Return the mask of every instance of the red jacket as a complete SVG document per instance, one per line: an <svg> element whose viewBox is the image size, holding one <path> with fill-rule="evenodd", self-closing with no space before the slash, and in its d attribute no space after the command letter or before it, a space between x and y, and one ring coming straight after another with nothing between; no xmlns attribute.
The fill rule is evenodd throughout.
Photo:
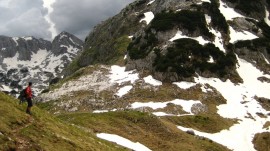
<svg viewBox="0 0 270 151"><path fill-rule="evenodd" d="M25 91L26 95L26 98L32 98L32 91L30 86L29 85L26 89L26 93Z"/></svg>

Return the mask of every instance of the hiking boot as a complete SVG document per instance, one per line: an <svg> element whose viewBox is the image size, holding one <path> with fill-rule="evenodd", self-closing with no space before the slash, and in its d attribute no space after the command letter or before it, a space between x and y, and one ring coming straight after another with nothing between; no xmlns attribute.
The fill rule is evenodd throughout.
<svg viewBox="0 0 270 151"><path fill-rule="evenodd" d="M27 108L26 113L30 115L32 115L32 113L31 113L29 108Z"/></svg>
<svg viewBox="0 0 270 151"><path fill-rule="evenodd" d="M25 112L30 115L31 115L33 114L29 111Z"/></svg>

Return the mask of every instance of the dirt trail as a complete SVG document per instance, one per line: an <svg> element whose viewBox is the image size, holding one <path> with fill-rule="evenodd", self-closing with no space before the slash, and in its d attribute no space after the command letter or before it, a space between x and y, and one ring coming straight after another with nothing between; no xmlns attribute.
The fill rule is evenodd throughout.
<svg viewBox="0 0 270 151"><path fill-rule="evenodd" d="M28 114L28 119L27 123L26 123L23 125L19 127L18 127L12 131L12 134L15 140L16 147L16 151L23 151L30 150L32 145L33 144L29 141L30 140L24 137L20 134L21 130L22 130L32 125L34 122L35 121L33 117L29 115Z"/></svg>

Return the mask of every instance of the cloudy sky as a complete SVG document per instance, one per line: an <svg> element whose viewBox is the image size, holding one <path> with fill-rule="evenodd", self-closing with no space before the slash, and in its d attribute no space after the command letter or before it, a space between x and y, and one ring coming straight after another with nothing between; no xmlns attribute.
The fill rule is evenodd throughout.
<svg viewBox="0 0 270 151"><path fill-rule="evenodd" d="M34 36L38 38L42 38L50 40L55 36L62 31L66 31L73 34L77 36L82 40L86 37L93 27L102 21L118 13L123 8L134 0L67 0L0 0L0 11L1 9L0 18L0 35L3 35L13 37L30 36Z"/></svg>

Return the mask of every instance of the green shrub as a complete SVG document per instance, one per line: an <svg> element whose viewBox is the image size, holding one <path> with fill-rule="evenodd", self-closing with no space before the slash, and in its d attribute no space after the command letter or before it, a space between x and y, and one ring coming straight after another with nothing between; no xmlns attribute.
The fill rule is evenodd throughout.
<svg viewBox="0 0 270 151"><path fill-rule="evenodd" d="M175 41L175 46L167 48L167 55L161 55L159 49L156 49L155 52L157 56L153 65L156 71L161 72L174 72L183 77L189 77L194 75L197 70L202 72L209 71L222 77L228 74L230 69L234 67L236 63L236 56L232 52L225 55L219 48L215 47L215 45L210 43L203 46L198 43L198 41L191 39L180 39ZM210 55L216 61L213 63L209 63Z"/></svg>
<svg viewBox="0 0 270 151"><path fill-rule="evenodd" d="M208 10L209 10L210 15L211 17L213 26L219 30L224 31L222 32L228 33L229 27L225 18L221 12L220 13L219 6L220 5L219 2L216 0L211 0L211 3L203 3L202 7Z"/></svg>
<svg viewBox="0 0 270 151"><path fill-rule="evenodd" d="M153 33L149 32L150 33L146 33L146 35L142 38L141 36L135 39L131 42L127 48L130 58L135 60L140 59L142 59L146 57L152 50L158 42L158 40Z"/></svg>
<svg viewBox="0 0 270 151"><path fill-rule="evenodd" d="M163 31L170 30L176 27L180 28L181 27L182 27L190 31L190 32L194 32L196 30L200 30L201 33L206 36L210 38L214 37L213 36L213 34L209 32L208 28L206 27L206 23L204 15L204 13L198 11L182 10L183 11L175 12L164 12L157 14L153 20L152 21L149 29L154 29L157 31Z"/></svg>
<svg viewBox="0 0 270 151"><path fill-rule="evenodd" d="M255 0L257 1L251 0L239 0L238 3L235 8L240 10L246 14L249 15L253 12L257 12L261 14L264 14L265 9L263 3L262 5L262 1L260 0Z"/></svg>
<svg viewBox="0 0 270 151"><path fill-rule="evenodd" d="M258 48L263 48L270 49L270 40L267 38L257 38L252 40L248 40L238 41L238 42L234 44L235 48L246 48L252 51L257 51L260 49Z"/></svg>

